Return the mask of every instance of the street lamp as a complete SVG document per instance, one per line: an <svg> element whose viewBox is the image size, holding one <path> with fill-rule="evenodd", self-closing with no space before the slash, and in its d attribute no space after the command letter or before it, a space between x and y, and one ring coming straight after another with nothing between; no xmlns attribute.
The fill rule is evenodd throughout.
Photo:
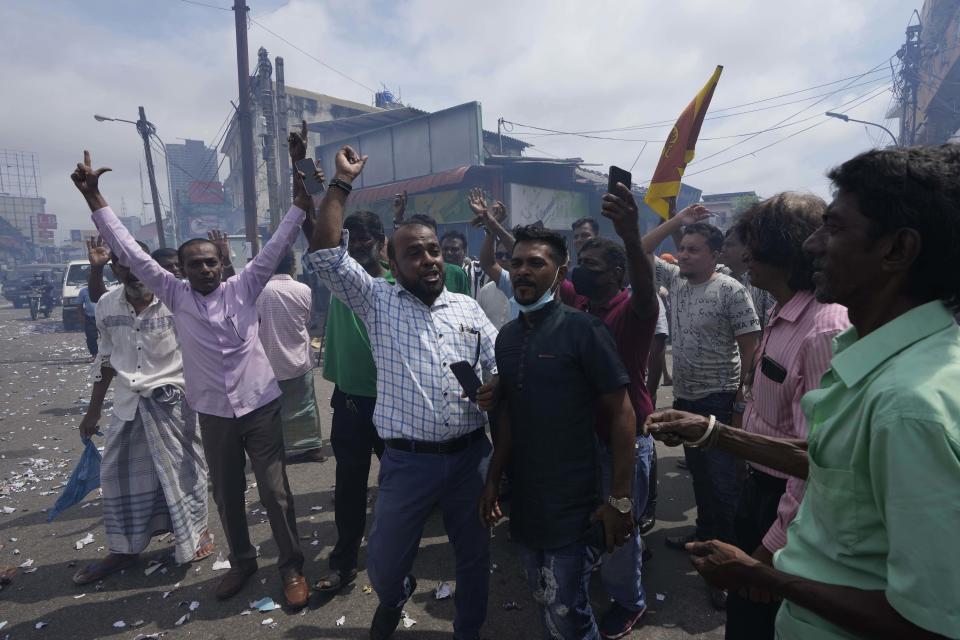
<svg viewBox="0 0 960 640"><path fill-rule="evenodd" d="M893 146L899 146L899 143L893 133L886 127L877 123L851 118L846 114L828 111L824 114L829 117L838 119L847 122L851 122L860 123L880 128L888 134L893 141Z"/></svg>
<svg viewBox="0 0 960 640"><path fill-rule="evenodd" d="M99 122L111 121L122 122L135 125L143 140L144 148L153 203L159 248L166 248L166 239L163 226L158 190L156 183L151 149L149 139L151 135L156 135L156 130L153 124L146 119L144 109L141 105L139 109L139 121L133 121L105 116L98 114L94 115L95 120ZM174 232L174 239L177 237Z"/></svg>

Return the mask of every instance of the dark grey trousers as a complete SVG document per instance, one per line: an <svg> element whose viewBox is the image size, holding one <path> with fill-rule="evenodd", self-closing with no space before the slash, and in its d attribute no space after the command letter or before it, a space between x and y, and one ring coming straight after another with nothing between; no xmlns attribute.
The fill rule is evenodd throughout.
<svg viewBox="0 0 960 640"><path fill-rule="evenodd" d="M242 417L226 418L199 413L200 430L214 498L229 547L231 566L241 566L255 561L256 551L250 542L244 497L246 486L244 451L251 460L261 502L267 513L273 536L278 548L278 568L284 577L301 572L304 558L299 546L293 498L285 470L284 449L279 400L275 400Z"/></svg>

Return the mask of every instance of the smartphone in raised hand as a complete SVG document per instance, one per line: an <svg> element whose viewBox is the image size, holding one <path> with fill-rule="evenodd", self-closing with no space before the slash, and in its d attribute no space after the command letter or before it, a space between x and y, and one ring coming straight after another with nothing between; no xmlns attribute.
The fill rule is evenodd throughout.
<svg viewBox="0 0 960 640"><path fill-rule="evenodd" d="M631 173L616 166L610 166L608 177L608 193L614 193L616 184L618 183L622 183L629 189L631 188L632 180Z"/></svg>
<svg viewBox="0 0 960 640"><path fill-rule="evenodd" d="M320 194L325 190L322 182L315 175L317 170L314 160L308 157L296 162L295 166L298 171L303 174L303 180L304 186L308 194L312 196Z"/></svg>

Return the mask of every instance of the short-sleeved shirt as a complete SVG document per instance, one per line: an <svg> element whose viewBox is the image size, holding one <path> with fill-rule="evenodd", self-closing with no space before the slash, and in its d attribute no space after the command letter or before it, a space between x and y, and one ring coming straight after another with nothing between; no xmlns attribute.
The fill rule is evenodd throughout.
<svg viewBox="0 0 960 640"><path fill-rule="evenodd" d="M498 283L490 281L483 285L476 298L478 302L492 323L498 330L505 324L516 316L511 316L511 305L508 298L498 287Z"/></svg>
<svg viewBox="0 0 960 640"><path fill-rule="evenodd" d="M739 388L741 365L736 337L760 331L760 323L752 302L744 286L732 277L717 273L701 284L693 284L679 275L679 267L656 258L656 274L658 283L670 292L670 318L674 374L674 397L695 401L717 392L735 392Z"/></svg>
<svg viewBox="0 0 960 640"><path fill-rule="evenodd" d="M367 397L376 397L376 369L366 328L361 320L342 302L333 295L328 313L324 345L324 378L334 383L344 394ZM469 295L469 283L463 270L455 265L446 264L444 269L447 291ZM381 277L391 284L395 284L395 277L388 271Z"/></svg>
<svg viewBox="0 0 960 640"><path fill-rule="evenodd" d="M616 344L618 353L630 377L629 394L636 415L638 432L642 432L643 425L648 415L653 412L652 400L646 387L647 363L651 344L658 315L652 315L648 318L640 318L631 304L632 292L628 289L624 289L604 305L592 308L588 299L582 296L576 296L573 307L600 319L610 331ZM597 421L597 433L604 442L609 442L609 424L605 421Z"/></svg>
<svg viewBox="0 0 960 640"><path fill-rule="evenodd" d="M277 380L290 380L304 375L313 367L310 355L310 340L307 329L312 307L312 292L309 286L296 281L288 274L275 274L268 282L256 303L260 319L258 334Z"/></svg>
<svg viewBox="0 0 960 640"><path fill-rule="evenodd" d="M83 312L88 318L95 318L97 303L92 301L87 287L83 287L78 294L78 299L82 306Z"/></svg>
<svg viewBox="0 0 960 640"><path fill-rule="evenodd" d="M912 624L947 637L960 637L960 569L955 546L960 524L960 331L944 303L934 301L910 310L860 339L854 327L835 337L833 358L819 389L807 393L802 402L808 423L809 472L804 500L787 533L787 545L775 555L775 567L782 572L825 583L883 592L890 605ZM787 600L779 611L776 624L778 637L787 640L833 640L858 636Z"/></svg>
<svg viewBox="0 0 960 640"><path fill-rule="evenodd" d="M531 548L550 549L562 547L581 539L590 528L590 517L600 502L595 421L600 396L630 384L630 379L620 359L609 331L599 319L554 301L534 315L535 325L531 328L522 317L505 324L496 340L496 356L501 388L510 417L512 440L511 475L511 531L513 539Z"/></svg>
<svg viewBox="0 0 960 640"><path fill-rule="evenodd" d="M344 393L348 395L376 398L377 372L366 327L356 314L339 299L335 296L331 298L327 321L324 345L324 378L333 383ZM396 282L392 274L388 271L383 274L383 279L392 285Z"/></svg>

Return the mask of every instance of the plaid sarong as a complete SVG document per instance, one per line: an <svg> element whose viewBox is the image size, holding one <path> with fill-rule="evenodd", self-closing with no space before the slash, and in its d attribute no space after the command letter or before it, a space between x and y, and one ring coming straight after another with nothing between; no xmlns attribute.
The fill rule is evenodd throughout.
<svg viewBox="0 0 960 640"><path fill-rule="evenodd" d="M200 536L207 528L207 470L195 413L188 407L183 392L174 386L164 386L154 390L150 397L141 397L135 418L129 421L115 419L107 432L101 468L104 521L108 546L112 553L137 554L145 549L154 535L170 531L174 532L177 563L189 562L196 553Z"/></svg>
<svg viewBox="0 0 960 640"><path fill-rule="evenodd" d="M322 447L321 425L316 400L313 369L300 376L287 380L278 381L282 394L280 398L281 408L281 419L285 451L287 456Z"/></svg>

